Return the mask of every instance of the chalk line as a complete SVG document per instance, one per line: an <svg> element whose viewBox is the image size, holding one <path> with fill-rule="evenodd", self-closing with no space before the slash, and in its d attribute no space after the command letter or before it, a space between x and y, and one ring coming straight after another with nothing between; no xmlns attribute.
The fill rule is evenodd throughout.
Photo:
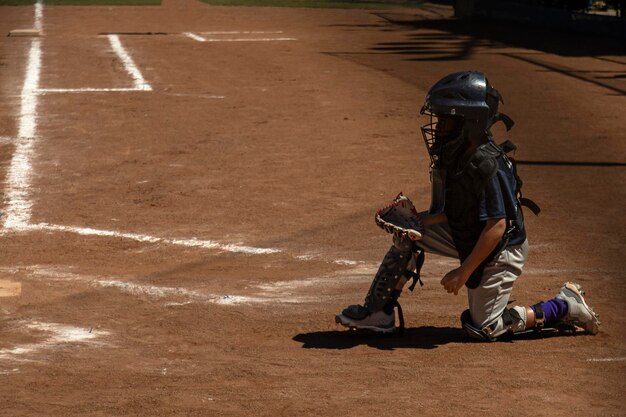
<svg viewBox="0 0 626 417"><path fill-rule="evenodd" d="M281 34L284 32L282 31L205 31L199 33L204 34L217 35L238 34Z"/></svg>
<svg viewBox="0 0 626 417"><path fill-rule="evenodd" d="M31 158L36 137L38 96L36 92L39 85L41 66L41 40L33 37L29 51L24 82L21 93L20 114L18 125L18 133L15 143L16 147L7 174L5 196L7 203L4 223L4 227L9 229L24 226L29 222L32 208L32 204L29 198L29 192L32 173ZM35 4L35 29L42 30L43 5L41 0Z"/></svg>
<svg viewBox="0 0 626 417"><path fill-rule="evenodd" d="M135 88L139 90L150 91L153 89L145 80L131 57L124 48L121 43L118 35L108 35L109 41L113 49L116 53L123 63L126 70L133 79Z"/></svg>
<svg viewBox="0 0 626 417"><path fill-rule="evenodd" d="M52 267L42 267L36 265L17 269L5 268L0 268L1 272L18 274L21 269L26 269L26 279L39 280L50 282L79 282L94 287L113 289L138 297L145 297L155 299L175 299L184 300L180 302L168 302L165 306L184 305L192 303L205 303L223 305L256 304L278 303L295 304L306 302L318 302L320 297L306 297L294 295L288 292L281 292L274 289L265 292L248 295L224 294L211 294L180 287L174 287L158 286L121 279L114 277L107 277L79 274Z"/></svg>
<svg viewBox="0 0 626 417"><path fill-rule="evenodd" d="M204 42L207 40L203 37L190 32L184 32L183 35L188 37L199 42Z"/></svg>
<svg viewBox="0 0 626 417"><path fill-rule="evenodd" d="M626 361L626 357L615 357L613 358L591 358L587 359L587 362L611 362Z"/></svg>
<svg viewBox="0 0 626 417"><path fill-rule="evenodd" d="M299 39L295 38L290 38L287 37L283 38L234 38L230 39L224 38L225 39L215 38L205 38L205 42L260 42L283 41L295 41Z"/></svg>
<svg viewBox="0 0 626 417"><path fill-rule="evenodd" d="M146 296L158 299L179 297L187 301L178 303L172 302L166 303L166 306L178 306L187 305L193 303L206 303L222 305L261 304L277 303L294 304L299 304L305 302L315 302L319 300L315 297L303 297L291 295L276 294L260 295L246 295L224 294L222 295L203 293L179 287L162 287L149 285L126 281L112 280L96 280L91 283L103 288L113 288L125 293L136 296Z"/></svg>
<svg viewBox="0 0 626 417"><path fill-rule="evenodd" d="M215 99L223 99L226 97L222 95L220 95L200 94L180 93L174 93L162 92L159 94L177 97L192 97L196 98Z"/></svg>
<svg viewBox="0 0 626 417"><path fill-rule="evenodd" d="M34 16L35 23L34 25L36 30L41 33L43 29L43 4L42 0L38 0L36 4L35 5L35 18Z"/></svg>
<svg viewBox="0 0 626 417"><path fill-rule="evenodd" d="M72 233L87 236L95 236L121 238L141 242L160 244L167 244L177 246L213 249L236 253L255 254L257 255L278 253L282 250L273 248L261 248L236 244L225 244L210 240L206 240L194 238L172 238L160 237L143 234L122 232L118 231L60 225L45 223L27 224L13 229L19 231L50 231Z"/></svg>
<svg viewBox="0 0 626 417"><path fill-rule="evenodd" d="M184 32L183 35L188 37L199 42L259 42L282 41L292 41L299 40L296 38L287 37L269 38L208 38L189 32ZM205 34L252 34L275 33L283 33L281 32L251 32L202 32Z"/></svg>
<svg viewBox="0 0 626 417"><path fill-rule="evenodd" d="M40 94L55 93L82 93L105 92L123 92L146 91L150 91L150 89L133 87L131 88L40 88L35 91Z"/></svg>

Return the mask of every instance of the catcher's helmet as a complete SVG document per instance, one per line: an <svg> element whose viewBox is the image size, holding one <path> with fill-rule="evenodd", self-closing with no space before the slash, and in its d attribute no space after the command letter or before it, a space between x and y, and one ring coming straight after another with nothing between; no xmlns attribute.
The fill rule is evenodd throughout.
<svg viewBox="0 0 626 417"><path fill-rule="evenodd" d="M489 128L498 121L503 121L509 130L513 125L513 121L505 115L498 113L498 106L502 99L497 90L490 85L485 75L479 71L464 71L448 75L436 83L429 91L420 113L430 116L430 122L422 127L422 131L433 165L450 165L461 152L468 141L478 144L485 142L490 135Z"/></svg>

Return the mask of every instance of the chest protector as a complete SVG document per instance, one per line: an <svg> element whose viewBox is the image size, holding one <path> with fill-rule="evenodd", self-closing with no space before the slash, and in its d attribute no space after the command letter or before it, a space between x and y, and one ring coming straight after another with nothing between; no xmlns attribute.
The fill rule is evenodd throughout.
<svg viewBox="0 0 626 417"><path fill-rule="evenodd" d="M505 233L501 249L505 247L508 242L508 237L515 229L519 230L523 230L524 226L524 219L521 207L524 206L528 208L536 215L540 214L541 209L535 202L530 199L523 197L521 189L523 182L518 173L515 159L506 154L516 151L517 147L512 141L508 140L498 145L493 142L485 143L479 147L469 160L463 170L472 180L476 195L480 195L483 191L488 182L498 172L498 158L502 157L506 158L506 164L510 169L514 177L516 185L515 191L515 195L518 201L517 208L517 212L514 219L509 219L509 224Z"/></svg>
<svg viewBox="0 0 626 417"><path fill-rule="evenodd" d="M463 168L463 172L471 178L476 194L480 196L488 181L497 173L498 167L498 157L504 154L503 149L499 146L492 142L488 142L478 147L467 163Z"/></svg>

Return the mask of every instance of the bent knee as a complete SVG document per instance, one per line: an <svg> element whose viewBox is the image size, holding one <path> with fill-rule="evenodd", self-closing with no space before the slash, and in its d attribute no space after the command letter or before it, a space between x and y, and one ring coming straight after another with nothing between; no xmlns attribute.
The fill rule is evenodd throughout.
<svg viewBox="0 0 626 417"><path fill-rule="evenodd" d="M508 333L512 334L524 331L526 328L526 308L517 306L509 309L504 309L501 315L494 320L478 322L468 310L464 311L461 317L462 325L468 336L475 340L488 341L494 341L499 337Z"/></svg>

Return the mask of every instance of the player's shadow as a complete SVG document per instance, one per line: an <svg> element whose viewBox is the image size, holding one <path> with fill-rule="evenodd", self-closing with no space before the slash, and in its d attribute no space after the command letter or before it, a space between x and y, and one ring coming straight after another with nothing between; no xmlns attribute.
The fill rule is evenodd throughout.
<svg viewBox="0 0 626 417"><path fill-rule="evenodd" d="M470 342L463 330L459 328L423 326L415 328L406 328L403 335L391 334L387 335L372 332L343 330L339 331L323 331L297 334L292 340L302 343L302 348L308 349L312 348L321 349L349 349L357 346L364 345L383 350L392 350L405 348L422 349L433 349L449 343L466 343Z"/></svg>
<svg viewBox="0 0 626 417"><path fill-rule="evenodd" d="M294 341L302 343L302 348L309 349L350 349L361 345L365 345L382 350L392 350L405 348L418 349L434 349L450 343L482 343L470 339L462 328L444 327L423 326L416 328L406 328L403 335L393 334L383 334L365 331L352 331L348 330L334 331L323 331L298 334L293 337ZM584 333L576 332L572 329L560 329L548 328L540 332L528 331L514 335L507 335L499 337L497 343L509 343L557 337L572 337L585 335Z"/></svg>

